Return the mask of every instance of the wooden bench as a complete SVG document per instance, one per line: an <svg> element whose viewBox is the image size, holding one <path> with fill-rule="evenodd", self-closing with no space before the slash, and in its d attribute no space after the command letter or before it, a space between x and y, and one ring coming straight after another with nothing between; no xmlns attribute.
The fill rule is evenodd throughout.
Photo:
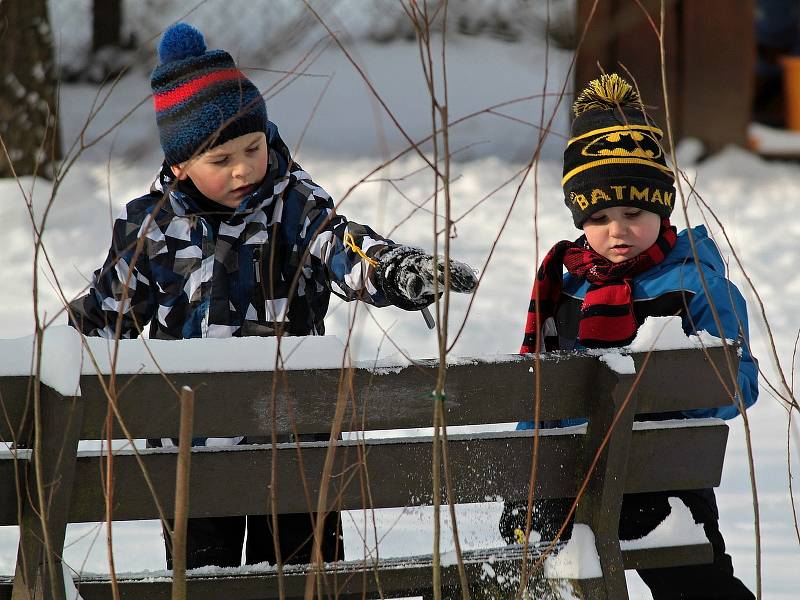
<svg viewBox="0 0 800 600"><path fill-rule="evenodd" d="M712 560L709 543L622 551L616 533L622 493L705 488L719 485L728 430L722 420L671 422L658 426L634 426L635 414L727 405L732 400L715 372L726 373L726 352L737 362L735 349L715 347L631 354L636 374L615 372L600 355L581 353L460 360L448 365L443 406L448 426L531 420L538 381L541 419L588 417L586 429L551 430L538 436L537 498L575 497L594 459L599 456L577 509L576 522L587 524L593 532L603 576L573 581L586 598L627 598L624 569L701 563ZM373 369L367 367L237 372L116 374L117 408L132 438L178 437L179 405L170 385L195 389L194 436L271 435L273 409L278 434L330 431L338 401L344 401L343 430L430 427L438 363L422 360L413 366ZM104 439L108 404L101 378L84 367L79 396L65 396L40 384L41 437L27 436L29 449L0 459L0 525L23 524L16 577L0 580L0 599L13 598L65 598L59 583L52 587L45 562L53 560L59 574L66 524L106 520L100 453L77 451L79 440ZM277 503L279 513L309 512L304 481L316 506L328 442L301 443L302 470L296 443L192 450L189 513L191 517L261 514L270 512L269 480L275 452L278 484ZM327 506L338 511L432 505L432 437L337 441ZM449 434L448 451L454 503L473 503L495 498L526 502L531 471L534 430ZM431 593L431 555L401 559L359 560L329 564L319 573L321 593L335 597L385 597ZM188 591L191 599L246 599L279 597L274 569L214 574L188 572ZM157 519L159 515L133 450L114 452L113 520ZM8 440L31 429L36 381L24 375L0 377L4 413L0 423L0 438ZM474 597L489 573L519 572L522 562L521 546L464 552L463 558ZM138 451L166 515L173 516L177 448ZM122 599L170 599L171 578L147 575L118 578ZM284 566L283 579L285 598L303 597L310 566ZM109 577L87 577L76 583L84 600L112 598ZM444 560L440 578L447 591L460 596L457 565ZM37 467L49 498L44 521L38 517ZM370 494L365 498L361 475L368 471ZM542 553L531 546L526 556L532 564ZM121 342L120 356L141 341ZM52 552L43 550L43 521ZM114 438L124 438L116 422ZM313 339L302 352L313 352ZM183 347L171 341L173 353ZM218 341L194 340L194 345Z"/></svg>

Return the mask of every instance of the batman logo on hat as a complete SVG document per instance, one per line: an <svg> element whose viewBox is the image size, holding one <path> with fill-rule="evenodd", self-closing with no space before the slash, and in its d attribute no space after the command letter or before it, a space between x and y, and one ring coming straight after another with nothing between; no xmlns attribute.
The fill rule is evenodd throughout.
<svg viewBox="0 0 800 600"><path fill-rule="evenodd" d="M614 156L619 157L635 157L652 160L661 159L661 149L656 138L652 132L644 130L620 129L619 130L600 134L586 144L581 151L582 156L601 158Z"/></svg>

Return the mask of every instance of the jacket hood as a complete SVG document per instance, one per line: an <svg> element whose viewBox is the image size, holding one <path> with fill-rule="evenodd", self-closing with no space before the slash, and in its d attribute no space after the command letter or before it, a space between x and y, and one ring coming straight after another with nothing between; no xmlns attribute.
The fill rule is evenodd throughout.
<svg viewBox="0 0 800 600"><path fill-rule="evenodd" d="M699 263L724 276L726 272L726 268L716 243L710 238L705 225L699 225L691 229ZM659 267L667 267L676 263L684 264L693 262L694 257L688 228L678 234L675 246Z"/></svg>

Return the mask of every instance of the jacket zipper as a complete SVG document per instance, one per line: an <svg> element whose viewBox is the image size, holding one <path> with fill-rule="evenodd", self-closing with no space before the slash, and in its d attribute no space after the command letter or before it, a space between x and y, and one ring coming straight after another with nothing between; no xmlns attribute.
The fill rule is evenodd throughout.
<svg viewBox="0 0 800 600"><path fill-rule="evenodd" d="M255 278L255 288L253 296L253 303L255 307L258 321L260 323L266 323L266 312L264 288L262 273L262 258L261 247L258 246L253 249L253 259L252 259Z"/></svg>

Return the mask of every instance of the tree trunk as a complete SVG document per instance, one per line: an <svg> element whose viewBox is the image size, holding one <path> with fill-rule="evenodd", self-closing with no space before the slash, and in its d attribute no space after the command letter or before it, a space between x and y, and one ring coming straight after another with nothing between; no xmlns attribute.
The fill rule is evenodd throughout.
<svg viewBox="0 0 800 600"><path fill-rule="evenodd" d="M0 5L0 122L0 137L5 148L0 145L0 178L35 174L51 176L53 163L61 157L57 115L57 84L52 42L52 34L48 18L46 0L1 0Z"/></svg>

